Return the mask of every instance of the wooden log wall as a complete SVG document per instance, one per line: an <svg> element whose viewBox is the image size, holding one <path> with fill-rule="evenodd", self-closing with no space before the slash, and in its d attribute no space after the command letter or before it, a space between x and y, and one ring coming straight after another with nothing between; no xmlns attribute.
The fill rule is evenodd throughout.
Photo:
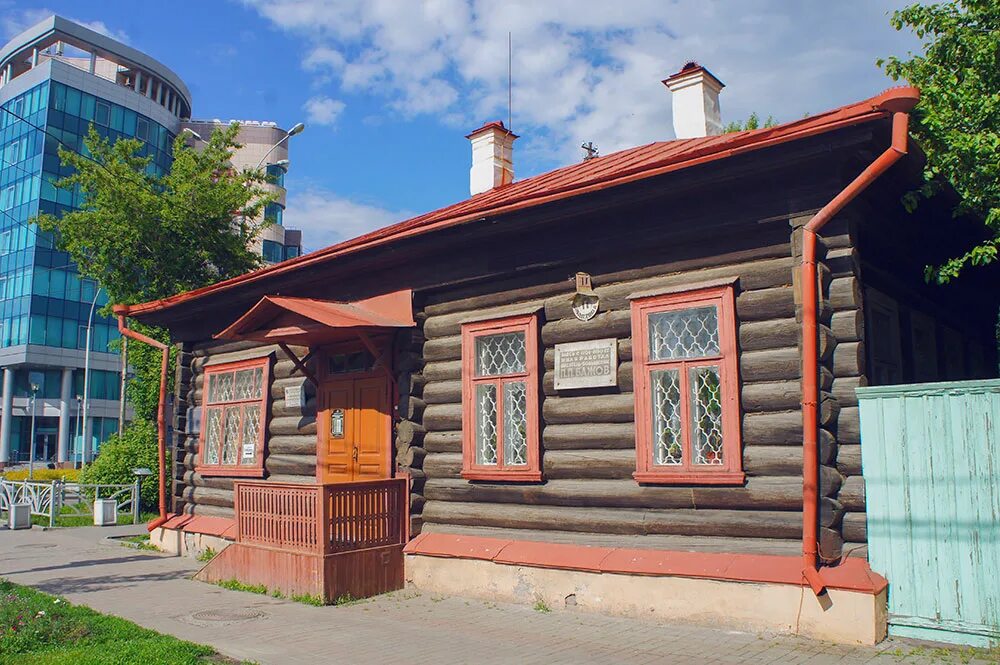
<svg viewBox="0 0 1000 665"><path fill-rule="evenodd" d="M721 244L703 243L705 256L674 267L661 257L636 257L633 269L601 271L600 265L587 265L600 298L600 312L588 323L574 319L570 306L573 285L571 280L539 284L528 276L494 291L486 287L429 293L421 315L423 337L422 423L407 423L422 439L423 529L443 531L469 527L576 533L582 543L601 534L715 536L738 552L740 538L783 540L782 547L801 538L802 474L799 337L793 281L798 266L786 224L784 238L750 251L726 252ZM745 486L725 487L640 486L632 479L635 457L632 349L629 294L698 283L723 277L739 277L737 290L744 468L748 477ZM461 478L461 325L464 320L523 312L528 307L540 311L542 356L541 435L544 481L540 484L472 483ZM842 511L836 500L843 479L836 467L836 435L841 409L831 393L835 379L831 365L837 339L831 328L832 308L828 303L820 348L827 363L823 373L822 522L825 540L839 552ZM555 343L617 337L619 357L618 384L616 388L558 391L553 388Z"/></svg>

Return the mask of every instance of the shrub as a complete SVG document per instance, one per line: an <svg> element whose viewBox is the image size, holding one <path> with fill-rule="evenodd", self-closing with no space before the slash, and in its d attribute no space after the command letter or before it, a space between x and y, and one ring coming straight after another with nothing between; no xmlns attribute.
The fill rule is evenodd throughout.
<svg viewBox="0 0 1000 665"><path fill-rule="evenodd" d="M94 461L83 468L80 478L82 483L127 484L135 482L134 468L145 467L154 471L158 470L157 428L155 423L145 420L136 420L123 433L113 435L101 446L99 455ZM158 486L155 475L143 480L141 488L141 502L143 510L156 510L158 506Z"/></svg>
<svg viewBox="0 0 1000 665"><path fill-rule="evenodd" d="M48 482L54 480L62 480L66 482L78 482L80 475L80 470L74 469L59 469L35 468L33 475L33 480L43 482ZM28 479L28 468L16 470L2 474L3 479L11 481L20 481Z"/></svg>

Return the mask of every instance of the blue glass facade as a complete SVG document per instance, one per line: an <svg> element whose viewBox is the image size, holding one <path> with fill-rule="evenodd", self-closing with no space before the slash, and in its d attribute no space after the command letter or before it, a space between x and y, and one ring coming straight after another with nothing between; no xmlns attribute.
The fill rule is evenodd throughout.
<svg viewBox="0 0 1000 665"><path fill-rule="evenodd" d="M94 296L99 310L108 300L94 281L80 277L68 255L55 247L52 237L27 221L41 212L58 216L83 204L80 192L56 188L55 183L72 172L60 163L59 146L85 154L83 139L92 125L100 135L113 141L123 138L138 138L144 142L142 154L150 156L150 173L163 173L170 165L173 133L155 121L128 108L50 79L0 104L11 113L0 111L0 350L26 345L83 351L86 345L86 328ZM28 366L15 370L14 397L29 395L27 372L46 378L37 397L59 398L62 368ZM95 312L90 351L98 353L115 353L114 343L119 337L116 322ZM119 400L119 378L116 372L92 371L90 392L93 399ZM11 453L22 458L28 446L28 426L16 421L29 419L16 416L11 431ZM116 428L103 421L112 419L94 417L91 440L98 445ZM83 371L74 369L74 396L83 393ZM36 438L36 448L40 458L42 452Z"/></svg>

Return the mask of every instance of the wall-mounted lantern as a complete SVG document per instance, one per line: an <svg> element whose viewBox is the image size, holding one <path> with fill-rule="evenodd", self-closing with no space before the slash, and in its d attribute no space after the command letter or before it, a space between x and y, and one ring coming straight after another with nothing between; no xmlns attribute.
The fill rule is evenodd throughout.
<svg viewBox="0 0 1000 665"><path fill-rule="evenodd" d="M576 292L573 298L572 305L572 310L575 317L582 321L588 321L594 317L597 313L599 305L599 297L593 289L590 275L579 271L576 275Z"/></svg>

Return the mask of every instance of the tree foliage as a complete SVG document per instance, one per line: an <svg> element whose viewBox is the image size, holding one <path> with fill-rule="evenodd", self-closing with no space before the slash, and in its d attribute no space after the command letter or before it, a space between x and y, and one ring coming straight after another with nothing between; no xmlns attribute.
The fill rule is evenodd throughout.
<svg viewBox="0 0 1000 665"><path fill-rule="evenodd" d="M736 121L728 123L723 129L723 133L733 133L742 131L755 130L761 128L769 128L778 124L770 114L761 126L760 116L756 112L752 112L747 120L743 123Z"/></svg>
<svg viewBox="0 0 1000 665"><path fill-rule="evenodd" d="M155 470L158 466L157 430L155 421L140 419L134 422L122 433L112 435L101 447L100 453L93 462L85 466L80 475L82 483L129 484L136 478L131 470L140 466ZM155 508L158 503L158 485L154 477L143 480L141 488L141 501L143 509ZM170 468L169 458L166 467Z"/></svg>
<svg viewBox="0 0 1000 665"><path fill-rule="evenodd" d="M905 196L904 203L911 211L922 198L930 197L949 184L962 198L955 215L974 214L983 219L992 237L940 266L927 267L927 278L943 283L958 276L963 268L995 262L1000 244L1000 4L995 0L954 0L927 5L913 4L895 12L889 21L896 30L911 29L922 42L922 53L880 60L879 64L893 80L905 80L921 90L921 100L914 110L911 131L927 158L923 187Z"/></svg>
<svg viewBox="0 0 1000 665"><path fill-rule="evenodd" d="M67 189L78 188L83 196L83 205L58 217L43 214L35 220L43 230L55 233L60 247L69 253L82 275L94 279L105 289L112 304L131 304L165 297L242 274L261 265L261 258L249 247L268 223L260 213L275 197L262 188L266 178L261 171L235 171L231 165L239 125L214 132L203 149L196 150L186 144L183 135L173 141L173 165L165 175L155 174L150 157L141 155L143 143L135 139L121 139L113 143L99 136L91 125L82 154L60 148L61 162L74 168L73 174L59 181L58 186Z"/></svg>

